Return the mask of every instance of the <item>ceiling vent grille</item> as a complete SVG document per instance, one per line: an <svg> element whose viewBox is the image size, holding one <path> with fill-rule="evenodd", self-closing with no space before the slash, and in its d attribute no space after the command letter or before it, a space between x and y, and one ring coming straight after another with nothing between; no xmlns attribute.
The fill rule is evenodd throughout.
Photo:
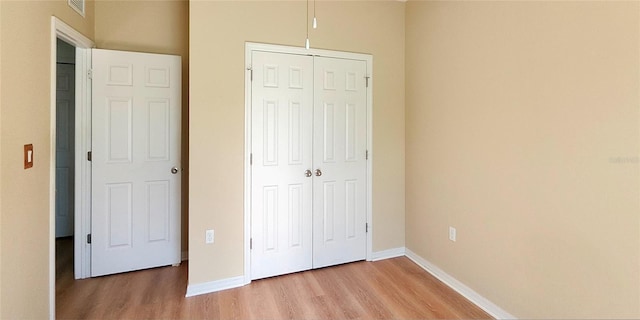
<svg viewBox="0 0 640 320"><path fill-rule="evenodd" d="M83 0L68 0L68 5L72 8L82 16L85 17L85 1Z"/></svg>

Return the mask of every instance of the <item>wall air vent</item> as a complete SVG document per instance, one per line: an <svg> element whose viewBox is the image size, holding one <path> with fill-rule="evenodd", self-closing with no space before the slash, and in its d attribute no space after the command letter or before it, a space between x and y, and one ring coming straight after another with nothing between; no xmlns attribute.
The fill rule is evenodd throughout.
<svg viewBox="0 0 640 320"><path fill-rule="evenodd" d="M82 16L85 17L85 0L68 0L68 5L72 8Z"/></svg>

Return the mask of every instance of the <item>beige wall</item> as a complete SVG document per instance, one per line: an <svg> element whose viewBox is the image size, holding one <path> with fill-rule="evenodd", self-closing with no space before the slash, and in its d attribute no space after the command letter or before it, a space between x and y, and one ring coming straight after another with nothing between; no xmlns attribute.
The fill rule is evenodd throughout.
<svg viewBox="0 0 640 320"><path fill-rule="evenodd" d="M243 275L243 173L244 139L244 57L245 41L269 43L304 47L305 35L305 1L192 1L190 7L190 55L191 59L190 154L190 241L189 284L195 284ZM404 8L404 4L396 1L318 1L317 6L318 30L311 29L311 45L318 48L368 53L373 54L374 100L373 128L374 149L373 206L374 252L404 246ZM213 245L204 245L204 231L209 228L215 229L216 239Z"/></svg>
<svg viewBox="0 0 640 320"><path fill-rule="evenodd" d="M407 3L406 32L406 160L406 233L407 247L433 263L517 317L526 318L640 318L639 146L640 32L640 2L532 2L411 2ZM457 242L448 241L448 225L457 227Z"/></svg>
<svg viewBox="0 0 640 320"><path fill-rule="evenodd" d="M2 225L2 187L3 183L0 175L0 288L2 287ZM2 97L2 24L0 21L0 97ZM2 140L2 123L1 119L2 111L2 99L0 98L0 142ZM2 293L0 289L0 318L3 315L2 310ZM2 148L0 143L0 172L1 174L2 162ZM2 16L2 0L0 0L0 20Z"/></svg>
<svg viewBox="0 0 640 320"><path fill-rule="evenodd" d="M87 1L87 17L83 18L68 7L66 1L3 1L0 20L2 45L0 54L2 69L0 74L1 90L0 149L1 157L0 173L1 193L0 216L1 252L2 258L0 268L2 281L0 291L2 319L40 319L48 317L49 307L49 249L51 238L49 233L50 211L49 203L50 133L50 48L51 16L55 15L89 37L93 38L93 1ZM23 144L34 144L34 168L23 170Z"/></svg>
<svg viewBox="0 0 640 320"><path fill-rule="evenodd" d="M460 2L318 1L319 30L311 30L312 47L369 53L374 55L374 252L406 245L413 250L514 315L524 318L640 317L639 123L638 116L640 77L640 2ZM190 142L187 138L188 109L184 110L184 164L191 155L191 182L184 181L185 196L190 185L189 199L182 202L185 214L189 203L190 260L189 283L194 284L242 275L243 255L244 42L249 41L299 46L304 43L304 1L194 1L190 4L179 1L98 1L94 25L94 2L88 2L87 19L82 19L62 1L0 1L0 318L44 318L48 316L49 174L50 15L56 15L105 48L183 55L185 91L191 78ZM31 170L22 169L22 144L34 143L36 164ZM205 228L216 229L216 244L204 246L203 235ZM447 226L458 228L458 242L447 241ZM405 132L407 173L405 182ZM407 212L405 224L405 185Z"/></svg>
<svg viewBox="0 0 640 320"><path fill-rule="evenodd" d="M189 35L188 31L189 23L189 0L168 0L156 1L152 0L138 1L129 0L125 1L97 0L95 6L95 43L98 48L178 55L182 57L182 86L183 90L182 97L182 164L184 171L182 178L182 251L188 250L188 194L189 190L188 177L188 145L189 71Z"/></svg>

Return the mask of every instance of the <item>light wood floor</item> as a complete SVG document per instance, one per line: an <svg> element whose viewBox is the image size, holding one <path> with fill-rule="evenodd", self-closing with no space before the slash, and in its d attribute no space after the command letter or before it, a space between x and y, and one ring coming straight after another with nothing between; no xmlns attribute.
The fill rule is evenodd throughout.
<svg viewBox="0 0 640 320"><path fill-rule="evenodd" d="M359 262L255 281L244 287L189 298L185 298L187 279L187 262L178 267L166 267L77 281L73 279L72 239L57 240L56 301L56 317L63 319L397 319L490 319L491 317L430 275L404 256L376 262Z"/></svg>

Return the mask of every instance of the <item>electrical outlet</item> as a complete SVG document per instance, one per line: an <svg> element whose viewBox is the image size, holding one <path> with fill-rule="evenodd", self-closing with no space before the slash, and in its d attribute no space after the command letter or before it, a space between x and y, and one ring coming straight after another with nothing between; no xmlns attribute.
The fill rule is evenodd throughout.
<svg viewBox="0 0 640 320"><path fill-rule="evenodd" d="M449 227L449 240L453 241L454 243L456 240L456 228L452 227Z"/></svg>
<svg viewBox="0 0 640 320"><path fill-rule="evenodd" d="M208 229L210 230L206 230L205 242L208 244L214 243L214 230L212 229Z"/></svg>

